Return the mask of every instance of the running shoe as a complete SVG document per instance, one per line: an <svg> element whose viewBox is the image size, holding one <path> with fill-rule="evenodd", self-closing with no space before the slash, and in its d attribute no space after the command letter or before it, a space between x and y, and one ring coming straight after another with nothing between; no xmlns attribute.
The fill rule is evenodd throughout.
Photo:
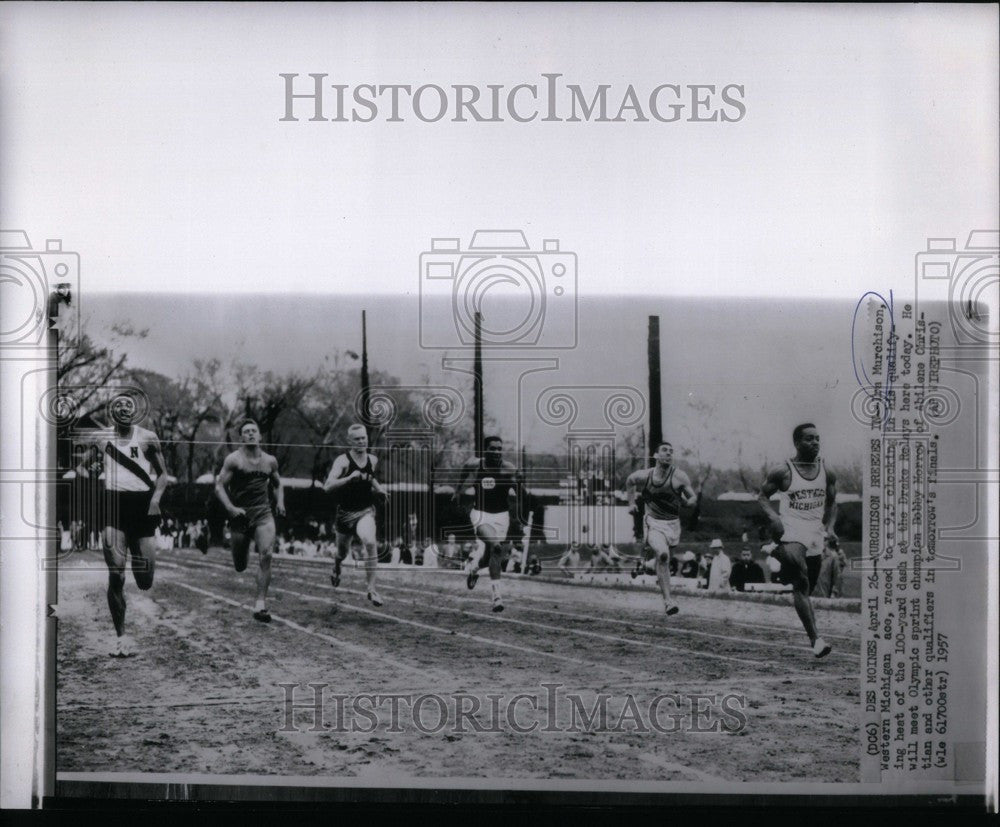
<svg viewBox="0 0 1000 827"><path fill-rule="evenodd" d="M816 658L822 658L828 655L832 651L832 647L821 638L817 638L813 646L813 651Z"/></svg>
<svg viewBox="0 0 1000 827"><path fill-rule="evenodd" d="M266 608L258 610L253 613L253 618L258 621L264 623L270 623L272 619L271 615Z"/></svg>
<svg viewBox="0 0 1000 827"><path fill-rule="evenodd" d="M374 606L379 607L383 605L383 601L379 594L373 590L367 592L367 598Z"/></svg>
<svg viewBox="0 0 1000 827"><path fill-rule="evenodd" d="M340 585L341 575L341 561L339 557L335 557L334 562L334 570L330 577L331 585L336 588Z"/></svg>
<svg viewBox="0 0 1000 827"><path fill-rule="evenodd" d="M126 658L134 655L134 646L131 640L125 636L119 637L116 635L109 652L110 656L118 658Z"/></svg>
<svg viewBox="0 0 1000 827"><path fill-rule="evenodd" d="M676 604L665 604L665 612L667 616L671 616L677 614L679 611L679 606Z"/></svg>
<svg viewBox="0 0 1000 827"><path fill-rule="evenodd" d="M492 600L492 611L495 613L499 613L503 611L504 607L502 599L499 595L495 595Z"/></svg>
<svg viewBox="0 0 1000 827"><path fill-rule="evenodd" d="M478 570L473 569L468 572L467 577L466 583L469 590L473 590L475 587L479 577Z"/></svg>

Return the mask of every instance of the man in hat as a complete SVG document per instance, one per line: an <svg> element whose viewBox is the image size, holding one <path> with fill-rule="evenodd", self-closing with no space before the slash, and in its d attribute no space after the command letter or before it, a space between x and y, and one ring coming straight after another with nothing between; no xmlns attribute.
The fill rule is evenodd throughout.
<svg viewBox="0 0 1000 827"><path fill-rule="evenodd" d="M710 547L712 555L708 578L708 590L714 592L728 591L729 587L729 577L731 573L732 565L730 558L725 553L721 539L717 538L712 540Z"/></svg>

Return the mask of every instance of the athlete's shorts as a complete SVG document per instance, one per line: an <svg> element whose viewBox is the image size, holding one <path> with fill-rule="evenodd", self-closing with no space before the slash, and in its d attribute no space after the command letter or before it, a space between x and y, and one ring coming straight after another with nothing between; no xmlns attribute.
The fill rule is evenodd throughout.
<svg viewBox="0 0 1000 827"><path fill-rule="evenodd" d="M781 582L802 588L808 588L810 592L815 581L811 581L809 561L813 559L821 563L821 557L807 558L805 545L797 542L780 542L771 554L781 565L779 576ZM817 577L819 572L818 565L816 571Z"/></svg>
<svg viewBox="0 0 1000 827"><path fill-rule="evenodd" d="M806 535L783 535L781 542L800 546L804 553L810 593L813 589L818 579L822 563L822 556L825 543L825 535L820 533L810 533Z"/></svg>
<svg viewBox="0 0 1000 827"><path fill-rule="evenodd" d="M136 539L153 537L160 522L160 515L149 515L148 511L153 494L152 491L140 492L108 490L105 493L104 510L104 524L125 533L127 539Z"/></svg>
<svg viewBox="0 0 1000 827"><path fill-rule="evenodd" d="M481 528L487 528L497 541L503 542L507 537L510 519L509 511L495 512L489 512L472 509L470 513L470 522L477 531Z"/></svg>
<svg viewBox="0 0 1000 827"><path fill-rule="evenodd" d="M655 518L647 514L644 518L645 534L647 541L651 532L657 532L663 535L669 547L675 547L680 544L681 525L679 519L661 519Z"/></svg>
<svg viewBox="0 0 1000 827"><path fill-rule="evenodd" d="M342 511L338 510L334 522L334 530L339 535L357 536L358 523L367 516L374 516L374 511L372 507L368 507L359 511Z"/></svg>
<svg viewBox="0 0 1000 827"><path fill-rule="evenodd" d="M242 534L250 534L258 527L265 524L269 521L273 522L273 513L269 505L258 505L245 507L245 514L236 517L230 518L229 523L231 531Z"/></svg>

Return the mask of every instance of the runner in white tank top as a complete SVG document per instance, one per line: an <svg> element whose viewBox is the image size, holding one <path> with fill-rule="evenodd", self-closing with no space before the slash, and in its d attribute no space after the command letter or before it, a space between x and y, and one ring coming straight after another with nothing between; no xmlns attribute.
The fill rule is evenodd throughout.
<svg viewBox="0 0 1000 827"><path fill-rule="evenodd" d="M156 472L146 452L146 447L151 437L155 439L155 434L138 426L132 426L130 432L123 437L117 431L104 442L104 469L106 490L150 493L155 486Z"/></svg>
<svg viewBox="0 0 1000 827"><path fill-rule="evenodd" d="M788 488L784 490L779 488L780 516L784 529L781 542L796 542L805 546L807 557L821 557L826 535L825 523L827 492L827 473L822 459L817 459L815 463L801 464L794 460L787 461L790 480ZM811 479L803 475L803 469L807 472L811 465L818 467L818 472Z"/></svg>
<svg viewBox="0 0 1000 827"><path fill-rule="evenodd" d="M812 645L816 657L825 657L832 649L819 636L809 594L819 572L825 536L834 537L833 528L836 517L836 476L827 469L819 457L820 439L817 429L812 423L805 423L794 428L793 434L796 456L768 475L757 499L769 520L773 536L778 544L772 554L780 562L783 580L792 586L795 607ZM769 498L777 492L780 502L780 513L774 510Z"/></svg>
<svg viewBox="0 0 1000 827"><path fill-rule="evenodd" d="M109 653L117 658L132 655L133 643L125 635L126 603L124 589L126 560L131 552L133 576L138 587L145 591L152 587L154 577L156 548L155 533L160 521L159 503L167 484L167 471L157 434L136 424L146 415L140 408L141 391L136 389L119 394L109 407L114 426L105 437L96 442L103 459L105 482L104 519L104 555L109 571L108 602L116 635L110 645Z"/></svg>

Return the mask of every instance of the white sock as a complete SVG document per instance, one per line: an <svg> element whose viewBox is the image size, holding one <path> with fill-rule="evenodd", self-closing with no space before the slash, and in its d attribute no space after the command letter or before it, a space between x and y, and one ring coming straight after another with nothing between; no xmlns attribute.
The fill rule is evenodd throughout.
<svg viewBox="0 0 1000 827"><path fill-rule="evenodd" d="M255 606L255 612L257 612L265 610L265 601L262 599L257 599Z"/></svg>
<svg viewBox="0 0 1000 827"><path fill-rule="evenodd" d="M500 596L500 582L496 580L490 580L492 596L495 598Z"/></svg>

